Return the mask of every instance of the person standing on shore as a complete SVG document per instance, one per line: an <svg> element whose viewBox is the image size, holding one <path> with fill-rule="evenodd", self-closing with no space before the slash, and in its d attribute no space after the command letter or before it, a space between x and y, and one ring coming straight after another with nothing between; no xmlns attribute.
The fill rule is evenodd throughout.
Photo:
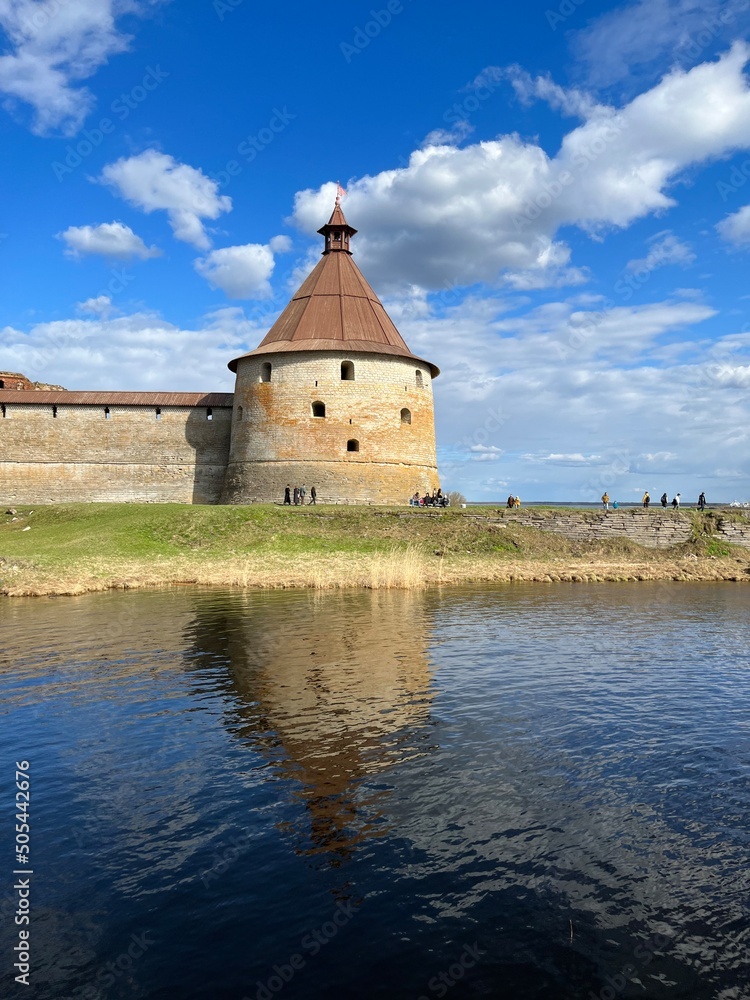
<svg viewBox="0 0 750 1000"><path fill-rule="evenodd" d="M608 510L609 508L610 499L609 494L605 491L601 498L601 501L603 505L604 510Z"/></svg>
<svg viewBox="0 0 750 1000"><path fill-rule="evenodd" d="M701 492L698 499L698 508L701 512L705 509L706 505L706 499L705 492Z"/></svg>
<svg viewBox="0 0 750 1000"><path fill-rule="evenodd" d="M290 484L287 484L284 491L284 496L283 505L291 505L291 489Z"/></svg>
<svg viewBox="0 0 750 1000"><path fill-rule="evenodd" d="M681 494L677 493L672 501L672 506L675 510L679 509L680 504L680 500Z"/></svg>
<svg viewBox="0 0 750 1000"><path fill-rule="evenodd" d="M643 496L642 500L642 504L644 508L648 508L650 503L650 496L648 491L646 491Z"/></svg>
<svg viewBox="0 0 750 1000"><path fill-rule="evenodd" d="M661 504L663 508L666 508L668 504L668 497L666 492L664 492L661 497Z"/></svg>
<svg viewBox="0 0 750 1000"><path fill-rule="evenodd" d="M310 500L308 505L316 505L317 500L316 499L317 497L316 488L313 484L310 489Z"/></svg>

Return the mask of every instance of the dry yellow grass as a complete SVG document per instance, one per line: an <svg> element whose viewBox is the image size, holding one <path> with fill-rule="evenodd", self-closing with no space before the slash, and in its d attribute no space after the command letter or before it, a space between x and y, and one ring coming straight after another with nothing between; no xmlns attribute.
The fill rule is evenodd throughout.
<svg viewBox="0 0 750 1000"><path fill-rule="evenodd" d="M444 557L426 554L413 547L372 554L335 553L327 556L309 555L222 558L182 556L144 560L140 559L119 560L116 566L105 557L53 569L19 566L6 581L2 592L8 596L74 595L99 590L168 587L191 585L266 589L307 588L326 590L355 588L376 589L417 589L441 584L534 582L539 583L615 582L656 580L669 581L723 581L750 582L750 561L734 558L663 557L656 562L652 559L564 557L549 559L501 559L491 556L459 555Z"/></svg>

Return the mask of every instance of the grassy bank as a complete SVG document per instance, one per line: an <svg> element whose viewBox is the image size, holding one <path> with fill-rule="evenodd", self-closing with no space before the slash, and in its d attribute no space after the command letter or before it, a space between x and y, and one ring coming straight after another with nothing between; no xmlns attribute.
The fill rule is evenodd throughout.
<svg viewBox="0 0 750 1000"><path fill-rule="evenodd" d="M519 523L494 524L472 517L470 511L418 512L407 508L323 507L283 508L271 505L236 507L130 504L74 504L35 508L18 507L15 515L0 516L0 593L7 596L81 593L106 589L190 584L269 588L418 587L440 583L523 581L721 580L750 581L750 551L717 539L708 515L684 513L694 521L693 540L669 550L649 550L624 538L584 544Z"/></svg>

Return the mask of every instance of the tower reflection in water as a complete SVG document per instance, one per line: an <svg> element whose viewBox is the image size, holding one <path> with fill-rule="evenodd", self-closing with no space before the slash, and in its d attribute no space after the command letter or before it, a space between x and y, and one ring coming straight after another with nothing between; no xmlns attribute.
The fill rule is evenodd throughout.
<svg viewBox="0 0 750 1000"><path fill-rule="evenodd" d="M429 630L425 595L417 592L375 592L330 594L301 593L292 601L289 593L222 596L220 605L209 596L198 603L189 638L191 669L220 671L221 684L235 708L226 717L227 730L257 750L278 778L288 783L281 795L304 803L305 817L291 821L301 854L327 854L327 861L336 866L367 838L387 832L379 799L388 792L372 780L395 764L428 752L430 737L431 671L426 653Z"/></svg>

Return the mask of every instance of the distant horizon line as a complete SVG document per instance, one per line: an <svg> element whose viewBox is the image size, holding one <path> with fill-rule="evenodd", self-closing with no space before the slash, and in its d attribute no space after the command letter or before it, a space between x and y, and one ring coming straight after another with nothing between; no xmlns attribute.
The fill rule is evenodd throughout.
<svg viewBox="0 0 750 1000"><path fill-rule="evenodd" d="M588 501L558 500L521 500L522 505L546 505L578 507L583 506L599 507L603 504L601 500ZM729 506L733 503L750 505L750 500L717 500L706 503L706 508ZM507 499L495 500L466 500L467 505L507 506ZM642 507L642 501L627 500L621 501L616 499L610 501L610 505L616 502L619 506ZM681 507L697 506L697 500L684 500L681 495ZM653 499L648 507L662 507L658 498L655 502ZM671 499L667 505L671 507Z"/></svg>

